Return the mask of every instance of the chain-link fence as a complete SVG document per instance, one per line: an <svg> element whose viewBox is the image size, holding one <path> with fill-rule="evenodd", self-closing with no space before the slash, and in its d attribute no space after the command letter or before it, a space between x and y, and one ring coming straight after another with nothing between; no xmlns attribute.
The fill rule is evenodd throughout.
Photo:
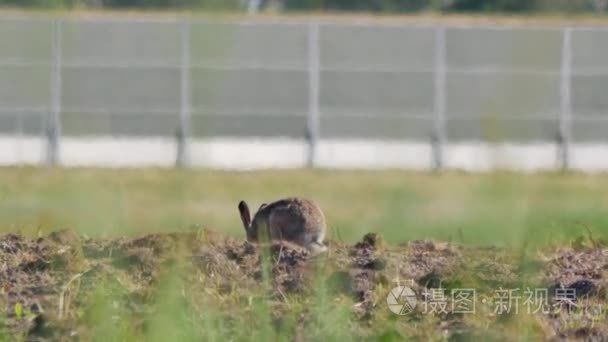
<svg viewBox="0 0 608 342"><path fill-rule="evenodd" d="M557 144L563 167L567 167L570 159L569 146L574 143L608 143L608 117L603 113L608 106L608 32L607 28L385 24L356 24L306 21L245 22L185 19L94 18L4 17L0 21L0 134L5 140L14 137L39 137L37 157L54 164L61 161L63 139L99 137L163 137L175 140L176 163L186 165L191 157L191 141L216 137L286 137L308 141L308 164L315 166L318 142L326 140L384 140L429 143L434 166L444 166L446 144L470 141L523 143L538 142Z"/></svg>

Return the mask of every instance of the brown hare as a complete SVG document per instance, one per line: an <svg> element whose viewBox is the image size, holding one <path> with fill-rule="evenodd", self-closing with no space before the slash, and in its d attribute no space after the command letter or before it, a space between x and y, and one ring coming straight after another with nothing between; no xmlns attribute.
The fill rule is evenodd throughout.
<svg viewBox="0 0 608 342"><path fill-rule="evenodd" d="M246 232L247 240L251 242L256 242L259 240L282 240L291 242L305 247L313 256L324 252L328 249L324 244L326 229L325 217L318 205L309 200L301 198L286 198L267 204L262 204L252 220L248 206L245 201L241 201L238 206L240 216Z"/></svg>

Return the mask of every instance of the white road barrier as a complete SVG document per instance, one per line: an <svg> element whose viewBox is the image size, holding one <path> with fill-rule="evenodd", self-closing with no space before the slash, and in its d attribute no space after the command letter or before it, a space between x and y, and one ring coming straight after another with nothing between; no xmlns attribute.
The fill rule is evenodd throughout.
<svg viewBox="0 0 608 342"><path fill-rule="evenodd" d="M309 145L305 139L218 138L214 139L194 139L191 144L190 155L191 167L198 168L241 170L276 168L301 168L307 166ZM64 137L61 141L59 159L60 165L70 167L174 167L177 146L174 139L162 138L124 138L108 137L82 138ZM429 144L414 142L370 140L321 140L317 146L315 165L320 168L335 169L384 169L429 170L433 168L432 152ZM560 165L558 149L555 144L546 143L520 144L507 143L494 145L480 142L468 142L445 145L445 169L476 171L489 171L495 169L507 169L521 171L538 171L559 169ZM0 136L0 165L33 165L45 163L46 140L33 137ZM571 169L595 173L608 171L608 144L572 144L571 149Z"/></svg>

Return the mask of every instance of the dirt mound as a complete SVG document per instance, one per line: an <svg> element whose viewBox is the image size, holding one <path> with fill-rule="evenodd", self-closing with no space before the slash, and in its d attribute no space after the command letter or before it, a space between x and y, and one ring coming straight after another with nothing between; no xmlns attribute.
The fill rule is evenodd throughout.
<svg viewBox="0 0 608 342"><path fill-rule="evenodd" d="M307 283L306 279L311 271L310 253L302 247L290 243L281 241L262 246L257 246L245 241L237 241L229 238L223 241L212 241L206 245L202 245L194 257L195 262L199 268L208 277L213 278L220 282L215 284L219 288L227 289L234 284L251 284L252 280L260 282L264 280L264 271L271 275L272 288L277 296L282 296L286 293L306 291Z"/></svg>
<svg viewBox="0 0 608 342"><path fill-rule="evenodd" d="M377 272L384 269L384 260L380 257L378 252L381 242L379 237L375 234L368 234L363 237L363 240L350 249L351 263L350 275L351 289L355 298L358 302L355 306L357 316L361 319L368 319L370 318L378 300L377 295L374 290L376 289L376 284L382 281Z"/></svg>
<svg viewBox="0 0 608 342"><path fill-rule="evenodd" d="M578 339L583 340L608 340L608 327L605 323L606 319L608 296L606 289L608 288L608 248L594 244L592 246L562 247L545 255L546 262L544 282L548 284L551 309L545 316L547 330L552 335L554 340Z"/></svg>

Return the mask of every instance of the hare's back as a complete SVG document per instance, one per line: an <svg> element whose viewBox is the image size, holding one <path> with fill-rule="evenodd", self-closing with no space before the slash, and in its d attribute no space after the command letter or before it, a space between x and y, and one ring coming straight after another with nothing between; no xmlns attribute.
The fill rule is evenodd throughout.
<svg viewBox="0 0 608 342"><path fill-rule="evenodd" d="M277 234L280 234L282 239L295 240L299 240L305 235L309 235L314 232L325 229L325 218L320 208L313 202L309 200L298 198L291 198L278 201L270 204L263 209L268 215L268 222L271 229L271 236L273 231Z"/></svg>

